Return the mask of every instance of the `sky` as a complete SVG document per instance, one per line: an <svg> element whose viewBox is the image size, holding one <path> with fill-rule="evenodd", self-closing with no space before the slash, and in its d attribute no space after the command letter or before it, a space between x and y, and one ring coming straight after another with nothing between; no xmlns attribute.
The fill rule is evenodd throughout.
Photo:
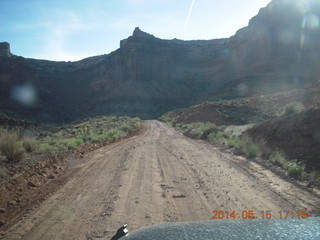
<svg viewBox="0 0 320 240"><path fill-rule="evenodd" d="M0 42L9 42L11 46L11 52L16 55L31 58L61 61L76 61L87 57L110 53L119 48L120 40L127 38L132 35L134 28L138 26L141 30L163 39L171 39L176 38L185 40L208 39L225 38L234 35L237 30L248 25L249 20L258 13L260 8L264 7L272 0L0 0Z"/></svg>

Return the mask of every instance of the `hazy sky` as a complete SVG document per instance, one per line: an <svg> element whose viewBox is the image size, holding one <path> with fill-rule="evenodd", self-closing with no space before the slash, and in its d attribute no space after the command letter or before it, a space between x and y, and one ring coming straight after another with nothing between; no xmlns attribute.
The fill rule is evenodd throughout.
<svg viewBox="0 0 320 240"><path fill-rule="evenodd" d="M142 30L160 38L167 39L177 38L186 40L197 39L211 39L228 37L235 34L238 29L248 25L248 21L258 13L259 9L266 6L271 0L0 0L0 42L5 41L10 42L12 53L21 56L40 59L72 61L92 56L108 53L117 49L121 40L130 36L137 25Z"/></svg>

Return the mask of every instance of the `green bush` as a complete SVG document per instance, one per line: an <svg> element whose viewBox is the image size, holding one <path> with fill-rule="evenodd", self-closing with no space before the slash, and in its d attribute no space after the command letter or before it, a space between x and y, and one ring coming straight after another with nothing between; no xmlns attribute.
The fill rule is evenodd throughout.
<svg viewBox="0 0 320 240"><path fill-rule="evenodd" d="M284 107L283 111L283 115L288 115L295 114L299 113L304 110L304 106L300 103L297 102L293 102L288 104Z"/></svg>
<svg viewBox="0 0 320 240"><path fill-rule="evenodd" d="M244 138L243 141L243 143L241 145L241 149L244 154L248 157L257 157L261 152L260 147L257 145L253 143L252 139L248 138Z"/></svg>
<svg viewBox="0 0 320 240"><path fill-rule="evenodd" d="M242 144L242 140L238 137L237 136L233 136L231 132L224 130L219 130L216 132L211 132L207 137L208 140L213 143L219 143L232 147L240 148ZM222 126L221 129L224 129Z"/></svg>
<svg viewBox="0 0 320 240"><path fill-rule="evenodd" d="M207 136L207 138L208 140L213 143L218 143L219 142L217 136L217 134L213 132L211 133Z"/></svg>
<svg viewBox="0 0 320 240"><path fill-rule="evenodd" d="M84 134L78 135L77 138L79 138L83 140L83 142L90 142L91 140L91 138L89 134L85 133Z"/></svg>
<svg viewBox="0 0 320 240"><path fill-rule="evenodd" d="M129 132L131 127L127 124L124 124L123 127L122 125L120 129L124 132Z"/></svg>
<svg viewBox="0 0 320 240"><path fill-rule="evenodd" d="M294 166L290 166L288 169L288 174L293 177L297 178L301 178L304 171L304 168L302 166L296 165L292 165Z"/></svg>
<svg viewBox="0 0 320 240"><path fill-rule="evenodd" d="M94 134L95 135L91 135L90 138L90 142L93 143L100 142L100 137L98 135Z"/></svg>
<svg viewBox="0 0 320 240"><path fill-rule="evenodd" d="M52 146L56 145L56 141L52 139L49 139L48 142L48 144Z"/></svg>
<svg viewBox="0 0 320 240"><path fill-rule="evenodd" d="M58 151L58 148L55 146L50 145L47 143L44 143L40 144L38 149L37 150L38 153L42 154L53 153Z"/></svg>
<svg viewBox="0 0 320 240"><path fill-rule="evenodd" d="M16 134L14 133L7 133L1 138L0 145L0 149L2 154L11 162L18 162L24 159L25 156L25 152L23 148L19 142L18 143L18 138Z"/></svg>
<svg viewBox="0 0 320 240"><path fill-rule="evenodd" d="M233 137L227 140L227 145L231 147L240 148L241 148L242 142L240 138L238 137Z"/></svg>
<svg viewBox="0 0 320 240"><path fill-rule="evenodd" d="M112 140L111 136L108 135L108 134L104 134L99 136L99 141L102 142L108 142Z"/></svg>
<svg viewBox="0 0 320 240"><path fill-rule="evenodd" d="M285 161L285 163L281 166L285 169L288 170L291 166L295 166L296 164L296 162L291 160L289 160Z"/></svg>
<svg viewBox="0 0 320 240"><path fill-rule="evenodd" d="M201 129L192 129L190 132L190 136L192 136L192 138L201 139L202 137L203 132L202 131Z"/></svg>
<svg viewBox="0 0 320 240"><path fill-rule="evenodd" d="M37 147L37 140L32 138L24 138L23 141L22 145L25 150L30 153L35 151Z"/></svg>
<svg viewBox="0 0 320 240"><path fill-rule="evenodd" d="M127 135L127 134L122 131L122 130L118 128L114 128L110 130L109 130L108 134L111 138L112 139L118 139Z"/></svg>
<svg viewBox="0 0 320 240"><path fill-rule="evenodd" d="M226 145L229 140L229 138L228 134L225 134L225 132L211 132L207 137L208 140L213 143L220 143Z"/></svg>
<svg viewBox="0 0 320 240"><path fill-rule="evenodd" d="M304 173L304 167L299 165L296 161L290 160L288 161L287 161L283 164L283 168L286 169L288 174L293 177L297 178L301 178Z"/></svg>
<svg viewBox="0 0 320 240"><path fill-rule="evenodd" d="M194 122L196 123L191 123L184 126L182 127L186 130L184 131L189 131L191 135L195 137L195 138L208 139L208 136L212 133L216 133L223 130L223 128L221 127L216 126L214 123L208 122Z"/></svg>
<svg viewBox="0 0 320 240"><path fill-rule="evenodd" d="M83 140L80 138L73 138L65 140L68 148L70 148L68 149L74 148L82 144L83 144Z"/></svg>
<svg viewBox="0 0 320 240"><path fill-rule="evenodd" d="M274 164L278 166L282 167L286 160L282 151L278 150L277 150L271 154L269 158L270 161Z"/></svg>

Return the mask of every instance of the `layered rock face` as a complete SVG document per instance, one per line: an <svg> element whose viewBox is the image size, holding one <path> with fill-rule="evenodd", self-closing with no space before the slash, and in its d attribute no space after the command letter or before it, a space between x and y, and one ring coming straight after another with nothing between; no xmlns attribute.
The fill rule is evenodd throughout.
<svg viewBox="0 0 320 240"><path fill-rule="evenodd" d="M5 112L47 121L68 121L89 115L111 114L137 116L144 118L155 118L167 111L196 104L209 100L228 99L300 88L317 82L320 70L320 29L319 25L320 3L316 0L274 0L255 17L250 21L249 26L238 31L235 35L228 39L206 40L201 41L163 40L155 37L136 28L132 36L120 42L120 48L110 54L89 58L76 62L55 62L26 59L21 57L1 58L0 71L0 110ZM25 89L33 94L33 99L24 104L25 99L20 99L19 93Z"/></svg>
<svg viewBox="0 0 320 240"><path fill-rule="evenodd" d="M0 42L0 57L11 57L12 55L10 51L10 44L6 42Z"/></svg>

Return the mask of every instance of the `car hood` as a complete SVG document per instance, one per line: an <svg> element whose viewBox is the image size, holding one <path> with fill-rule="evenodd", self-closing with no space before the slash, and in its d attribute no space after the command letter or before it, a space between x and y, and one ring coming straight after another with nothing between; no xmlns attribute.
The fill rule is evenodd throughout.
<svg viewBox="0 0 320 240"><path fill-rule="evenodd" d="M233 239L261 239L266 240L283 239L288 240L295 239L304 240L309 239L311 240L320 239L320 217L315 218L311 217L306 219L256 219L246 220L242 219L238 220L218 220L189 222L182 222L159 224L141 228L131 232L126 236L119 239L123 240L180 240L184 240Z"/></svg>

